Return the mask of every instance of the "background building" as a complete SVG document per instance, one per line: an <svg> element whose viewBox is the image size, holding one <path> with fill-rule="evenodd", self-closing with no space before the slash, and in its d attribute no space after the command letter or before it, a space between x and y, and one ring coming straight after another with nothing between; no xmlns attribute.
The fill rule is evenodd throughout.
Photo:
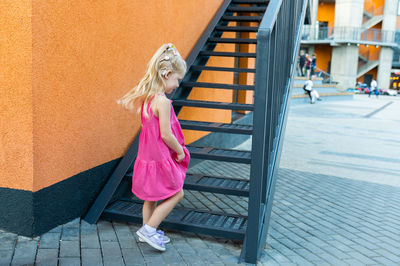
<svg viewBox="0 0 400 266"><path fill-rule="evenodd" d="M398 0L311 0L311 23L304 26L302 41L302 49L310 54L315 53L317 57L317 67L322 70L331 74L332 80L339 82L338 87L343 90L354 87L357 81L369 84L372 79L377 79L379 89L389 89L392 65L393 51L396 47L395 38L395 29L400 29Z"/></svg>

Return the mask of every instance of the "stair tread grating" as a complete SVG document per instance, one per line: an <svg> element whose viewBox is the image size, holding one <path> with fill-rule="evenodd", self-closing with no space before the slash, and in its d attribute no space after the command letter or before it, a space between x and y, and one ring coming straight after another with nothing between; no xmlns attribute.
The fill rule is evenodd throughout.
<svg viewBox="0 0 400 266"><path fill-rule="evenodd" d="M243 222L243 218L241 218L239 217L236 221L232 228L235 230L238 230L239 229L242 222Z"/></svg>
<svg viewBox="0 0 400 266"><path fill-rule="evenodd" d="M209 42L224 43L242 43L251 44L255 44L257 43L257 39L239 38L217 38L213 37L208 39Z"/></svg>
<svg viewBox="0 0 400 266"><path fill-rule="evenodd" d="M196 121L188 120L180 120L181 125L182 124L191 125L201 125L205 126L218 125L218 127L229 128L248 129L252 129L252 125L238 124L219 123L215 122Z"/></svg>
<svg viewBox="0 0 400 266"><path fill-rule="evenodd" d="M218 83L198 82L182 82L179 87L193 88L193 87L212 88L228 89L243 90L254 90L255 88L255 86L249 85L229 84Z"/></svg>
<svg viewBox="0 0 400 266"><path fill-rule="evenodd" d="M250 152L246 151L242 151L228 150L218 149L214 149L208 153L211 153L209 154L224 155L229 155L233 156L242 157L250 158L251 154Z"/></svg>
<svg viewBox="0 0 400 266"><path fill-rule="evenodd" d="M223 16L221 19L224 21L238 21L255 22L259 22L261 21L263 17L261 16Z"/></svg>
<svg viewBox="0 0 400 266"><path fill-rule="evenodd" d="M192 65L191 68L191 70L197 71L195 70L206 71L221 71L230 72L247 73L256 73L256 69L246 68L239 68L221 67L214 67L206 66Z"/></svg>
<svg viewBox="0 0 400 266"><path fill-rule="evenodd" d="M211 122L194 121L188 120L179 120L182 129L193 130L207 131L216 132L223 132L230 133L243 134L247 134L251 135L252 133L253 127L250 125L221 123Z"/></svg>
<svg viewBox="0 0 400 266"><path fill-rule="evenodd" d="M226 149L221 149L217 148L207 147L210 150L206 151L205 149L207 148L205 147L200 147L188 145L187 147L191 153L200 153L217 155L221 155L237 157L246 158L251 158L251 152L249 151L240 150Z"/></svg>
<svg viewBox="0 0 400 266"><path fill-rule="evenodd" d="M240 110L244 110L253 111L254 107L253 104L241 104L237 103L219 102L204 101L194 100L174 100L172 105L180 106L197 107L204 108L221 109Z"/></svg>
<svg viewBox="0 0 400 266"><path fill-rule="evenodd" d="M211 56L216 56L233 57L256 57L256 53L235 52L223 52L213 51L205 50L207 51L202 51L199 53L200 55Z"/></svg>
<svg viewBox="0 0 400 266"><path fill-rule="evenodd" d="M232 3L235 4L265 4L267 5L270 1L271 0L233 0Z"/></svg>
<svg viewBox="0 0 400 266"><path fill-rule="evenodd" d="M215 176L203 175L191 174L187 174L184 185L185 185L185 189L202 191L227 194L241 196L248 196L248 189L243 188L249 183L249 179L243 179L228 177Z"/></svg>
<svg viewBox="0 0 400 266"><path fill-rule="evenodd" d="M257 13L264 12L266 11L266 7L261 7L249 6L251 7L243 6L231 6L227 8L227 11L236 12L248 12L253 13L251 12Z"/></svg>
<svg viewBox="0 0 400 266"><path fill-rule="evenodd" d="M180 223L189 224L192 226L199 226L203 227L206 226L211 227L216 227L221 230L222 229L233 232L238 233L244 236L245 228L233 229L234 221L242 220L246 220L248 218L246 216L236 215L237 214L220 213L198 210L180 207L176 207L167 217L164 221L168 223L173 223L178 224ZM125 216L129 216L133 218L140 219L142 214L141 211L142 203L134 201L117 200L108 206L104 212L104 214L106 217L113 214L117 214ZM131 209L138 210L133 212L127 210L133 210Z"/></svg>
<svg viewBox="0 0 400 266"><path fill-rule="evenodd" d="M258 27L240 26L218 26L214 29L217 31L222 31L239 32L258 32Z"/></svg>

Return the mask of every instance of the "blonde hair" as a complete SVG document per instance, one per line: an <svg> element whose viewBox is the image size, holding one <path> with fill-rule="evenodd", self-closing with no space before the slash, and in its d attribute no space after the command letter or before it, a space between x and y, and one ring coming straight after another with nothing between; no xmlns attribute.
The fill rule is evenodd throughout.
<svg viewBox="0 0 400 266"><path fill-rule="evenodd" d="M145 74L136 87L131 90L119 100L116 102L127 109L132 111L136 109L139 113L140 109L141 103L145 102L143 110L146 117L148 117L147 110L147 105L150 98L159 93L164 93L166 88L164 77L168 70L174 73L180 73L184 74L186 71L186 63L173 44L163 44L155 53L147 65L147 69Z"/></svg>

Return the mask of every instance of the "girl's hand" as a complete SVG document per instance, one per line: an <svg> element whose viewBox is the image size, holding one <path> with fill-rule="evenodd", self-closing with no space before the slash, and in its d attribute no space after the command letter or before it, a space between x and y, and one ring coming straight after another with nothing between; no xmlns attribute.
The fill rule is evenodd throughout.
<svg viewBox="0 0 400 266"><path fill-rule="evenodd" d="M179 163L185 158L185 154L182 149L182 152L178 154L177 153L177 158L175 160Z"/></svg>

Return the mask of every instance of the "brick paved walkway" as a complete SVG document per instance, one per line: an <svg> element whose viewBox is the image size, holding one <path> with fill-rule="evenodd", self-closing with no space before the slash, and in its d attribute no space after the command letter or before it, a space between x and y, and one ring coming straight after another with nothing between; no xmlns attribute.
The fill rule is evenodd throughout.
<svg viewBox="0 0 400 266"><path fill-rule="evenodd" d="M354 101L338 102L322 102L317 105L299 105L291 108L277 184L268 238L260 265L400 265L400 143L398 139L400 128L400 99L392 98L369 99L359 96ZM134 234L139 225L101 221L93 226L77 219L34 239L0 231L0 265L64 265L236 265L242 244L228 240L171 231L167 231L173 242L167 245L167 251L160 254L144 244L137 242ZM246 214L247 198L187 191L181 204L185 206ZM247 177L249 169L247 165L211 162L197 164L191 171L222 173L237 177ZM383 110L373 113L389 102L393 102ZM250 141L243 144L242 148L249 147Z"/></svg>

